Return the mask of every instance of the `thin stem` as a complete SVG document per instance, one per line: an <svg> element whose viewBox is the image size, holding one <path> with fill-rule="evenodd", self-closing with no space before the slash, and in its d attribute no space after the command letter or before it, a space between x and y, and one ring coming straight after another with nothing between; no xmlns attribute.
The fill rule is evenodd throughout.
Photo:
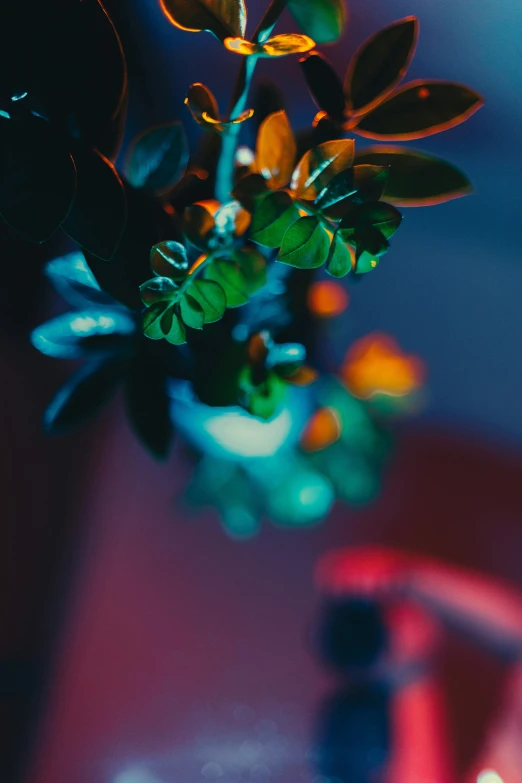
<svg viewBox="0 0 522 783"><path fill-rule="evenodd" d="M233 176L236 150L241 124L234 124L226 127L222 135L222 146L216 172L216 199L222 203L228 201L233 185ZM250 87L258 58L254 55L244 58L234 88L229 115L229 119L236 119L246 108ZM253 36L253 42L263 42L269 37L280 16L287 4L288 0L272 0Z"/></svg>

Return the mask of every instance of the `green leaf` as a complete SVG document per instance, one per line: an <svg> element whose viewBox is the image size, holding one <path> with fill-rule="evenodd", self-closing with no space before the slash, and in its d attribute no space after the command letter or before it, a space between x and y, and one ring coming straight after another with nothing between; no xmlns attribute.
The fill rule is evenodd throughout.
<svg viewBox="0 0 522 783"><path fill-rule="evenodd" d="M161 328L165 337L170 344L179 345L186 342L186 330L182 320L171 306L165 313L161 319Z"/></svg>
<svg viewBox="0 0 522 783"><path fill-rule="evenodd" d="M174 432L170 412L170 402L167 392L167 379L164 372L144 351L136 356L125 383L125 397L127 414L133 429L139 439L152 454L159 459L164 459L168 456Z"/></svg>
<svg viewBox="0 0 522 783"><path fill-rule="evenodd" d="M227 37L244 37L246 29L246 9L244 0L160 0L161 6L168 19L176 26L181 29L193 32L205 30L210 32L223 42Z"/></svg>
<svg viewBox="0 0 522 783"><path fill-rule="evenodd" d="M132 186L138 188L145 188L158 192L168 190L178 181L188 161L188 146L183 127L180 122L173 122L146 130L136 139L131 149L128 164L126 170L126 176Z"/></svg>
<svg viewBox="0 0 522 783"><path fill-rule="evenodd" d="M1 119L0 128L0 144L2 151L0 162L0 215L14 230L29 240L39 242L47 240L67 217L73 202L77 181L77 174L74 162L59 134L54 134L49 122L30 116L21 121Z"/></svg>
<svg viewBox="0 0 522 783"><path fill-rule="evenodd" d="M298 268L309 269L321 266L327 259L330 246L330 237L316 217L302 217L293 224L285 233L278 257L279 261Z"/></svg>
<svg viewBox="0 0 522 783"><path fill-rule="evenodd" d="M258 201L252 219L250 235L251 239L261 245L275 248L280 247L284 236L287 230L299 217L299 212L290 195L284 191L275 191L268 194Z"/></svg>
<svg viewBox="0 0 522 783"><path fill-rule="evenodd" d="M327 210L328 217L337 218L337 214L329 209L336 206L340 202L351 205L377 200L382 196L388 175L388 168L366 164L362 164L341 172L332 179L319 195L315 203L323 211Z"/></svg>
<svg viewBox="0 0 522 783"><path fill-rule="evenodd" d="M267 181L261 174L255 173L249 173L240 179L233 188L231 195L249 211L253 213L257 199L267 193L268 189Z"/></svg>
<svg viewBox="0 0 522 783"><path fill-rule="evenodd" d="M349 247L346 246L342 240L342 238L336 231L330 250L326 264L326 269L327 273L336 278L342 278L352 271L352 261L353 257Z"/></svg>
<svg viewBox="0 0 522 783"><path fill-rule="evenodd" d="M66 431L81 423L98 412L101 407L108 401L115 391L122 378L122 368L119 363L112 361L91 362L79 370L72 377L57 393L45 412L43 422L46 431L55 434Z"/></svg>
<svg viewBox="0 0 522 783"><path fill-rule="evenodd" d="M320 52L312 52L304 58L299 61L310 93L317 106L336 122L340 124L344 123L344 116L346 105L342 82L329 62Z"/></svg>
<svg viewBox="0 0 522 783"><path fill-rule="evenodd" d="M401 223L402 217L396 208L389 204L384 202L374 202L355 206L341 221L339 225L339 230L341 235L344 240L348 239L358 233L364 233L369 227L378 230L387 240L393 235Z"/></svg>
<svg viewBox="0 0 522 783"><path fill-rule="evenodd" d="M184 210L182 228L188 240L196 247L202 250L208 249L208 244L213 232L215 228L215 220L213 215L201 204L195 204Z"/></svg>
<svg viewBox="0 0 522 783"><path fill-rule="evenodd" d="M252 370L251 366L245 366L241 372L239 378L240 403L252 415L265 420L272 418L281 406L286 396L287 390L287 384L274 372L269 372L264 380L260 383L254 383Z"/></svg>
<svg viewBox="0 0 522 783"><path fill-rule="evenodd" d="M386 100L360 119L353 129L356 133L369 138L397 140L417 139L432 135L455 126L466 120L483 105L483 99L474 91L462 85L443 81L424 81L420 80L407 84L395 92Z"/></svg>
<svg viewBox="0 0 522 783"><path fill-rule="evenodd" d="M306 152L299 162L292 176L291 189L297 198L309 200L315 200L320 192L338 173L351 167L354 159L354 141L348 139L325 142Z"/></svg>
<svg viewBox="0 0 522 783"><path fill-rule="evenodd" d="M389 167L389 176L385 186L383 197L393 204L406 207L425 206L441 203L467 195L473 190L467 177L459 170L442 159L413 150L395 146L376 146L365 149L356 155L356 162Z"/></svg>
<svg viewBox="0 0 522 783"><path fill-rule="evenodd" d="M227 301L225 292L221 285L211 280L205 280L197 279L190 285L190 295L198 302L202 309L205 323L214 323L222 318L227 306Z"/></svg>
<svg viewBox="0 0 522 783"><path fill-rule="evenodd" d="M235 263L222 260L217 260L205 269L205 279L214 281L219 284L223 289L226 295L227 307L232 308L240 306L244 304L248 301L248 284L244 274L239 266Z"/></svg>
<svg viewBox="0 0 522 783"><path fill-rule="evenodd" d="M345 0L289 0L288 9L303 32L311 37L319 44L325 44L332 43L338 40L342 34L347 20L347 12Z"/></svg>
<svg viewBox="0 0 522 783"><path fill-rule="evenodd" d="M376 229L369 227L361 231L348 239L349 242L355 244L356 248L356 254L355 273L358 274L369 272L376 268L379 262L379 257L388 250L388 240Z"/></svg>
<svg viewBox="0 0 522 783"><path fill-rule="evenodd" d="M87 303L98 305L114 305L115 301L101 289L81 252L77 251L54 259L46 264L44 271L58 293L70 304L83 307Z"/></svg>
<svg viewBox="0 0 522 783"><path fill-rule="evenodd" d="M219 110L217 102L212 92L203 83L195 83L190 86L185 102L193 118L196 122L204 127L208 126L208 119L205 119L204 115L208 118L214 119L216 122L219 118Z"/></svg>
<svg viewBox="0 0 522 783"><path fill-rule="evenodd" d="M172 240L168 240L155 245L151 250L150 263L152 271L158 276L169 277L174 280L181 280L186 277L189 265L185 248L181 243Z"/></svg>
<svg viewBox="0 0 522 783"><path fill-rule="evenodd" d="M362 249L356 261L355 269L354 270L355 274L360 274L367 273L374 270L378 265L379 261L379 257L374 254L370 252Z"/></svg>
<svg viewBox="0 0 522 783"><path fill-rule="evenodd" d="M142 316L142 326L143 332L148 338L156 340L165 338L165 332L163 331L161 322L164 316L171 306L169 302L157 302L146 309Z"/></svg>
<svg viewBox="0 0 522 783"><path fill-rule="evenodd" d="M258 292L266 284L267 278L267 261L261 252L257 249L253 247L248 246L239 249L234 252L233 258L239 265L245 277L247 285L247 292L250 297Z"/></svg>
<svg viewBox="0 0 522 783"><path fill-rule="evenodd" d="M348 68L345 81L345 93L350 111L365 111L381 102L404 77L414 54L418 37L418 20L413 15L396 22L381 30L365 42L355 54Z"/></svg>
<svg viewBox="0 0 522 783"><path fill-rule="evenodd" d="M62 359L77 359L98 354L116 353L123 349L136 332L136 326L133 318L123 310L104 308L95 308L67 313L56 317L36 328L31 335L31 341L34 347L45 355Z"/></svg>
<svg viewBox="0 0 522 783"><path fill-rule="evenodd" d="M180 298L180 312L183 323L194 329L202 329L205 319L203 307L196 298L187 293Z"/></svg>
<svg viewBox="0 0 522 783"><path fill-rule="evenodd" d="M171 278L163 277L154 277L141 285L140 288L141 297L144 304L148 306L158 302L170 302L177 298L179 292L179 288Z"/></svg>
<svg viewBox="0 0 522 783"><path fill-rule="evenodd" d="M110 260L118 248L126 225L127 215L127 202L123 184L112 163L95 150L91 150L78 146L73 152L77 173L77 189L71 208L62 226L65 233L90 253L104 260Z"/></svg>
<svg viewBox="0 0 522 783"><path fill-rule="evenodd" d="M270 187L275 190L283 187L288 184L294 167L297 149L294 135L285 112L279 111L270 115L264 120L259 128L256 145L256 159L255 163L257 171L265 177Z"/></svg>

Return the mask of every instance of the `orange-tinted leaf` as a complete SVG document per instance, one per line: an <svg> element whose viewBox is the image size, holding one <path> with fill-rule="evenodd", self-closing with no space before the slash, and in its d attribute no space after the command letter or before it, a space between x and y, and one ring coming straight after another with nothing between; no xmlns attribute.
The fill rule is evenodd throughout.
<svg viewBox="0 0 522 783"><path fill-rule="evenodd" d="M345 104L345 98L342 84L336 72L326 58L318 52L313 52L299 61L307 84L312 97L320 110L337 122L341 124L344 120Z"/></svg>
<svg viewBox="0 0 522 783"><path fill-rule="evenodd" d="M219 39L223 41L229 36L244 36L246 28L246 9L244 0L160 0L161 7L168 19L176 26L184 30L195 32L206 30L212 33Z"/></svg>
<svg viewBox="0 0 522 783"><path fill-rule="evenodd" d="M306 152L299 162L293 173L291 187L296 197L308 200L315 200L324 187L331 181L336 174L352 166L354 158L354 142L350 139L327 141Z"/></svg>
<svg viewBox="0 0 522 783"><path fill-rule="evenodd" d="M353 130L357 133L368 138L398 140L422 138L442 131L463 122L483 105L483 99L474 91L460 84L442 81L421 81L411 82L395 92L390 98L373 109L359 120Z"/></svg>
<svg viewBox="0 0 522 783"><path fill-rule="evenodd" d="M314 47L315 43L309 36L296 34L283 34L272 37L262 45L260 54L264 57L277 57L308 52Z"/></svg>
<svg viewBox="0 0 522 783"><path fill-rule="evenodd" d="M250 56L255 55L259 57L277 57L308 52L316 43L308 36L296 34L283 34L272 37L262 44L258 44L250 42L242 38L229 38L225 39L224 44L226 48L235 53L245 56Z"/></svg>
<svg viewBox="0 0 522 783"><path fill-rule="evenodd" d="M248 56L259 53L261 49L260 45L251 42L241 37L230 37L225 39L224 44L226 48L230 51L241 55Z"/></svg>
<svg viewBox="0 0 522 783"><path fill-rule="evenodd" d="M207 112L203 112L202 117L202 121L200 124L221 133L227 126L231 125L240 124L252 117L254 113L254 109L247 109L232 120L217 120L210 116Z"/></svg>
<svg viewBox="0 0 522 783"><path fill-rule="evenodd" d="M280 111L270 115L264 120L259 129L256 147L256 170L263 175L272 189L278 189L287 185L291 177L294 166L296 154L296 144L294 136L285 111Z"/></svg>
<svg viewBox="0 0 522 783"><path fill-rule="evenodd" d="M469 194L472 189L470 182L463 173L442 159L416 151L396 146L373 146L356 154L356 163L389 166L389 174L384 191L383 198L397 206L411 207L418 206L427 206L448 201Z"/></svg>
<svg viewBox="0 0 522 783"><path fill-rule="evenodd" d="M345 81L345 93L349 109L355 112L367 110L376 105L403 79L414 53L418 37L418 20L412 16L396 22L380 31L364 43L355 54L348 68Z"/></svg>

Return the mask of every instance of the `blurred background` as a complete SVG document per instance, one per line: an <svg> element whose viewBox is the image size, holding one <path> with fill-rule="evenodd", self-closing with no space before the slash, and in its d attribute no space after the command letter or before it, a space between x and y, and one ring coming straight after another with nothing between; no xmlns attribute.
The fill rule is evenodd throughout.
<svg viewBox="0 0 522 783"><path fill-rule="evenodd" d="M501 577L522 588L522 335L519 178L522 171L520 94L522 6L514 0L442 0L350 1L351 18L344 38L327 53L341 75L358 43L382 26L411 13L420 17L421 37L408 77L444 78L468 84L485 96L485 107L462 126L410 145L445 158L466 172L476 188L474 196L426 209L405 210L404 224L376 273L351 290L350 306L335 326L339 347L377 329L396 337L406 352L421 355L429 372L424 412L399 430L396 452L377 502L357 510L337 506L326 524L306 530L279 530L267 525L253 541L235 542L226 537L212 512L189 518L176 499L190 471L178 448L167 465L158 466L142 450L126 427L118 398L88 430L56 440L41 435L40 418L56 386L69 370L38 355L28 342L28 331L43 320L51 296L38 271L53 249L26 246L2 228L2 256L14 279L21 268L27 280L24 302L6 292L2 317L3 515L0 578L2 605L0 675L3 779L47 783L161 783L325 782L314 767L312 740L318 705L333 685L312 656L309 639L317 601L312 580L313 565L326 549L358 543L383 543L423 553ZM205 81L225 107L239 61L208 34L185 34L168 24L155 0L107 0L106 5L124 42L130 77L128 140L151 124L181 118L189 134L194 130L182 101L191 82ZM503 667L452 637L440 655L459 769L464 770L477 750L497 698ZM259 68L284 90L293 127L307 127L316 113L295 60ZM264 8L263 0L249 0L252 27Z"/></svg>

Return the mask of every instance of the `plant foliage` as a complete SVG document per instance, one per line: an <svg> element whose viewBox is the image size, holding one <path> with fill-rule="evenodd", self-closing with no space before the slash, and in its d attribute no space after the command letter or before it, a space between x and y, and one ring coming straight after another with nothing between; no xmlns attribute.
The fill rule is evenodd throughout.
<svg viewBox="0 0 522 783"><path fill-rule="evenodd" d="M60 231L79 248L47 264L46 275L74 309L34 329L34 347L51 357L80 360L82 365L52 401L43 419L47 430L60 432L93 415L118 388L123 387L129 419L138 437L158 458L167 456L175 427L180 425L173 401L181 387L190 389L192 404L242 409L258 421L274 421L297 395L309 401L308 423L288 462L295 472L282 471L267 505L256 501L263 487L237 457L232 470L213 465L222 480L212 497L231 529L250 531L263 511L286 523L310 522L324 514L335 496L351 500L371 496L387 441L375 408L325 370L315 347L313 324L347 295L336 279L356 280L377 268L401 224L400 208L441 203L471 192L468 178L450 163L396 143L424 138L464 122L483 104L478 93L454 82L422 80L403 83L417 44L419 26L416 17L401 19L379 31L356 50L342 79L315 46L339 40L348 18L344 0L271 0L256 30L248 36L246 0L158 0L167 20L182 31L211 33L222 45L223 54L242 58L228 113L221 113L212 91L202 83L191 84L185 101L188 119L206 131L197 150L179 119L144 131L132 143L122 169L114 166L124 128L128 86L124 54L116 30L99 0L72 0L58 10L34 1L34 13L28 14L23 52L6 37L0 96L0 216L13 230L32 241L43 242ZM318 111L311 128L296 135L275 88L265 91L264 103L249 94L257 64L285 56L301 56L300 67ZM312 307L309 295L322 266L330 282ZM278 34L273 30L286 7L297 25L295 32ZM7 31L25 23L24 9L14 3L6 15ZM237 146L243 127L256 135L252 151ZM306 509L302 486L316 486L317 505ZM208 453L198 469L210 486L218 486L207 477ZM353 135L372 140L372 145L356 146ZM63 46L57 38L57 28L67 30ZM222 498L238 498L233 509Z"/></svg>

